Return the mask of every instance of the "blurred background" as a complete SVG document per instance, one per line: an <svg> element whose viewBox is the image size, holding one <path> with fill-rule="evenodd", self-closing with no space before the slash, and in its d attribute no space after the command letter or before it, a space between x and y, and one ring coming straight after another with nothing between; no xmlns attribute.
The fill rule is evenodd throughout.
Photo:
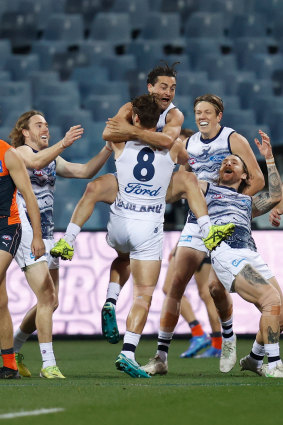
<svg viewBox="0 0 283 425"><path fill-rule="evenodd" d="M222 122L247 137L259 161L254 143L259 127L271 136L279 172L283 175L283 140L281 134L283 118L283 0L152 0L35 0L0 0L0 137L7 141L10 132L20 114L32 108L42 110L50 126L51 144L60 140L71 125L80 124L86 129L82 140L63 153L62 157L75 162L85 162L99 151L104 144L101 135L107 118L113 116L121 105L136 96L146 92L146 74L163 59L170 64L179 60L175 103L185 115L184 128L196 129L193 113L193 101L195 97L210 92L222 97L225 109ZM74 208L85 188L86 180L58 179L55 203L55 223L57 231L65 229ZM166 230L180 230L183 226L186 208L181 202L167 207L166 220ZM97 212L85 225L85 230L105 230L108 218L108 206L98 203ZM267 215L254 220L254 229L271 229ZM114 162L112 157L98 175L114 171ZM263 172L266 173L265 165L260 162Z"/></svg>

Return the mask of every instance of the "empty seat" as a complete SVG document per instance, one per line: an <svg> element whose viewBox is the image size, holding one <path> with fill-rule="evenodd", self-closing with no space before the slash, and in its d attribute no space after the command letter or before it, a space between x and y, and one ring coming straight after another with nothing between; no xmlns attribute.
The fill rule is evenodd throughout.
<svg viewBox="0 0 283 425"><path fill-rule="evenodd" d="M42 84L47 82L54 81L59 82L59 76L57 72L53 71L32 71L29 76L29 80L31 84L32 95L34 99L38 96L39 91Z"/></svg>
<svg viewBox="0 0 283 425"><path fill-rule="evenodd" d="M10 126L0 126L0 139L5 141L9 143L10 143L9 135L12 129L12 127Z"/></svg>
<svg viewBox="0 0 283 425"><path fill-rule="evenodd" d="M228 110L225 110L225 111L223 115L222 124L226 126L234 128L236 131L238 126L243 125L255 125L256 123L256 119L255 115L254 110L250 109L243 110L237 109L232 109Z"/></svg>
<svg viewBox="0 0 283 425"><path fill-rule="evenodd" d="M32 109L31 103L26 99L19 99L18 96L9 96L5 97L0 97L0 121L3 126L14 126L19 116L24 112Z"/></svg>
<svg viewBox="0 0 283 425"><path fill-rule="evenodd" d="M222 99L223 101L225 111L228 110L228 112L231 108L232 110L236 109L240 109L241 105L240 104L240 100L238 96L236 95L227 95L225 94Z"/></svg>
<svg viewBox="0 0 283 425"><path fill-rule="evenodd" d="M54 55L59 52L61 53L67 51L68 45L66 41L56 41L44 40L40 40L33 43L32 48L32 53L38 55L40 64L40 69L43 70L50 70L51 67L52 69Z"/></svg>
<svg viewBox="0 0 283 425"><path fill-rule="evenodd" d="M98 13L93 19L90 29L90 38L96 40L111 41L113 45L119 46L120 45L125 45L131 41L131 29L130 18L127 13Z"/></svg>
<svg viewBox="0 0 283 425"><path fill-rule="evenodd" d="M251 58L250 62L248 66L249 70L254 71L259 79L271 79L272 74L275 70L279 70L283 68L283 53L272 54L254 54Z"/></svg>
<svg viewBox="0 0 283 425"><path fill-rule="evenodd" d="M71 96L41 96L38 102L38 108L44 112L46 119L50 125L57 125L57 115L63 111L73 111L79 108L79 104L74 101Z"/></svg>
<svg viewBox="0 0 283 425"><path fill-rule="evenodd" d="M89 31L92 20L96 13L103 11L103 0L66 0L65 11L68 14L82 14L84 23L84 27L86 31Z"/></svg>
<svg viewBox="0 0 283 425"><path fill-rule="evenodd" d="M54 80L50 81L41 81L37 88L37 93L34 99L34 103L37 108L40 102L41 97L45 97L50 96L50 97L57 96L64 96L69 97L70 101L74 101L78 105L80 102L80 97L78 87L76 82L72 81L58 81Z"/></svg>
<svg viewBox="0 0 283 425"><path fill-rule="evenodd" d="M11 80L11 76L9 71L4 70L0 70L0 81L9 81Z"/></svg>
<svg viewBox="0 0 283 425"><path fill-rule="evenodd" d="M0 34L0 38L6 38L10 40L13 48L21 48L30 46L37 38L38 34L37 27L37 19L35 15L28 10L20 12L18 11L11 11L3 13L1 21Z"/></svg>
<svg viewBox="0 0 283 425"><path fill-rule="evenodd" d="M278 96L270 95L266 95L264 96L257 96L256 101L253 106L254 109L256 114L257 123L265 123L266 113L266 111L275 111L283 107L282 97Z"/></svg>
<svg viewBox="0 0 283 425"><path fill-rule="evenodd" d="M217 56L218 57L221 53L221 42L217 38L209 37L211 38L203 37L193 37L186 39L186 43L185 52L190 55L192 64L194 68L199 58L204 56L208 54Z"/></svg>
<svg viewBox="0 0 283 425"><path fill-rule="evenodd" d="M259 133L259 129L263 131L270 136L271 135L269 126L263 124L259 125L248 124L242 125L244 124L239 124L235 129L238 133L244 136L248 141L258 161L259 160L264 160L263 156L260 153L254 141L255 137L261 140Z"/></svg>
<svg viewBox="0 0 283 425"><path fill-rule="evenodd" d="M231 70L237 73L237 65L236 58L233 54L225 55L220 54L217 56L214 54L208 54L203 56L199 56L195 64L195 70L207 71L210 79L215 80L219 80L223 78L227 72L231 73Z"/></svg>
<svg viewBox="0 0 283 425"><path fill-rule="evenodd" d="M85 108L90 110L92 112L92 116L94 121L106 121L109 117L113 117L117 113L119 109L122 105L122 101L120 95L90 95L85 102Z"/></svg>
<svg viewBox="0 0 283 425"><path fill-rule="evenodd" d="M231 38L240 37L264 37L268 35L267 28L267 24L264 16L258 13L251 13L249 14L244 14L234 15L231 24L229 28L229 34L228 34Z"/></svg>
<svg viewBox="0 0 283 425"><path fill-rule="evenodd" d="M151 8L149 8L149 4L148 0L143 0L142 2L139 0L116 0L110 10L115 13L120 12L129 13L130 21L132 29L141 29L143 26L146 19L149 14Z"/></svg>
<svg viewBox="0 0 283 425"><path fill-rule="evenodd" d="M221 12L216 13L200 12L193 12L189 17L185 23L184 28L184 36L190 38L198 37L202 37L223 38L225 34L224 27L224 20L223 16Z"/></svg>
<svg viewBox="0 0 283 425"><path fill-rule="evenodd" d="M184 115L184 118L186 118L192 115L193 115L193 101L192 97L186 95L184 96L179 96L179 95L175 97L174 101L174 105L178 107Z"/></svg>
<svg viewBox="0 0 283 425"><path fill-rule="evenodd" d="M78 45L82 42L84 38L84 32L82 15L78 14L69 15L64 13L57 13L51 15L47 18L46 25L45 29L43 33L43 39L56 41L59 40L64 41L70 45Z"/></svg>
<svg viewBox="0 0 283 425"><path fill-rule="evenodd" d="M139 39L152 40L158 40L162 41L164 45L171 45L180 47L184 47L184 41L181 35L181 29L180 18L179 14L175 13L159 13L155 12L150 14L147 18L143 27L139 35Z"/></svg>
<svg viewBox="0 0 283 425"><path fill-rule="evenodd" d="M272 80L273 90L275 95L282 95L283 93L283 68L281 69L280 69L273 71L271 76Z"/></svg>
<svg viewBox="0 0 283 425"><path fill-rule="evenodd" d="M23 102L25 101L29 103L31 103L32 98L31 85L29 82L23 81L11 81L1 80L0 83L0 96L1 98L6 97L4 98L13 97L18 98L19 102Z"/></svg>
<svg viewBox="0 0 283 425"><path fill-rule="evenodd" d="M6 63L5 68L7 70L10 72L13 80L27 80L31 72L40 70L39 60L38 56L34 54L25 55L23 54L17 54L19 55L14 55L9 58Z"/></svg>
<svg viewBox="0 0 283 425"><path fill-rule="evenodd" d="M72 126L81 124L85 130L91 125L92 121L92 117L91 112L80 108L70 111L62 111L59 113L56 121L58 126L60 126L62 130L64 133L68 131Z"/></svg>
<svg viewBox="0 0 283 425"><path fill-rule="evenodd" d="M227 95L238 95L238 87L241 83L245 82L249 82L250 84L254 84L256 80L256 76L254 72L250 71L237 71L237 73L236 73L232 70L228 70L223 77L223 81L225 84L225 91ZM242 107L244 107L243 104Z"/></svg>
<svg viewBox="0 0 283 425"><path fill-rule="evenodd" d="M53 125L49 125L49 131L50 135L49 144L50 146L58 142L63 139L64 135L65 135L62 131L62 130L60 126Z"/></svg>
<svg viewBox="0 0 283 425"><path fill-rule="evenodd" d="M233 50L237 57L238 64L240 69L245 69L249 67L248 65L250 60L250 57L256 53L261 53L268 54L268 46L269 44L266 37L240 37L235 39L234 38L233 46Z"/></svg>
<svg viewBox="0 0 283 425"><path fill-rule="evenodd" d="M213 81L197 81L193 83L188 82L188 94L194 98L195 98L202 95L210 93L218 96L223 97L225 93L224 86L223 82L220 80L215 80Z"/></svg>
<svg viewBox="0 0 283 425"><path fill-rule="evenodd" d="M258 96L265 95L272 95L273 93L271 80L267 79L263 79L261 80L256 80L252 81L244 80L238 83L237 93L241 100L241 107L244 109L253 108L254 105Z"/></svg>
<svg viewBox="0 0 283 425"><path fill-rule="evenodd" d="M266 126L267 124L270 128L271 134L271 140L272 146L281 146L283 145L282 140L282 133L283 111L283 107L279 108L281 109L274 109L266 110L266 113L264 118L265 120Z"/></svg>
<svg viewBox="0 0 283 425"><path fill-rule="evenodd" d="M88 96L95 95L119 95L123 103L129 101L131 97L130 94L128 81L97 81L91 80L89 81L85 81L83 85L80 85L81 102L82 102L83 106Z"/></svg>
<svg viewBox="0 0 283 425"><path fill-rule="evenodd" d="M123 80L127 79L127 73L128 71L137 69L136 59L134 55L127 54L123 55L116 56L112 55L102 59L102 65L109 70L110 80L115 81Z"/></svg>
<svg viewBox="0 0 283 425"><path fill-rule="evenodd" d="M100 66L103 58L107 56L114 55L115 55L115 49L113 45L113 44L108 41L87 39L80 45L79 54L85 55L88 59L89 63L92 65Z"/></svg>
<svg viewBox="0 0 283 425"><path fill-rule="evenodd" d="M177 77L176 82L177 82L176 91L177 95L187 95L191 96L191 87L196 83L202 83L208 84L208 76L206 71L181 71L177 73Z"/></svg>
<svg viewBox="0 0 283 425"><path fill-rule="evenodd" d="M0 39L0 66L1 68L5 66L7 60L11 55L12 53L11 48L11 44L10 40L6 39Z"/></svg>
<svg viewBox="0 0 283 425"><path fill-rule="evenodd" d="M137 66L138 71L144 71L148 72L152 68L157 65L160 60L164 58L164 46L162 40L140 40L136 39L127 46L127 53L135 55Z"/></svg>

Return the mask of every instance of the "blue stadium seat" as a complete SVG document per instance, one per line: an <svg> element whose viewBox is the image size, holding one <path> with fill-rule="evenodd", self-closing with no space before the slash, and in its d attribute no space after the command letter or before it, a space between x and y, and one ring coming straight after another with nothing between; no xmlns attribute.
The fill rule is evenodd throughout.
<svg viewBox="0 0 283 425"><path fill-rule="evenodd" d="M41 96L38 102L38 108L45 113L46 119L50 125L57 125L58 120L57 119L58 114L64 111L73 111L79 108L79 104L75 102L75 99L70 96Z"/></svg>
<svg viewBox="0 0 283 425"><path fill-rule="evenodd" d="M45 29L46 23L46 17L51 15L50 14L55 11L53 7L52 1L40 0L18 0L18 5L17 9L19 12L23 12L30 11L28 12L33 14L36 19L37 27L37 29L41 31Z"/></svg>
<svg viewBox="0 0 283 425"><path fill-rule="evenodd" d="M218 57L221 53L221 42L219 39L211 37L207 38L208 37L193 37L186 39L186 43L185 52L190 55L193 68L195 68L196 63L199 58L204 56L208 54L212 55L212 54Z"/></svg>
<svg viewBox="0 0 283 425"><path fill-rule="evenodd" d="M162 40L142 40L136 39L128 45L126 49L127 53L135 55L136 59L137 67L138 70L148 72L152 68L157 65L160 60L164 58L164 48Z"/></svg>
<svg viewBox="0 0 283 425"><path fill-rule="evenodd" d="M176 94L177 96L182 95L186 95L191 96L191 87L196 83L203 83L208 84L208 76L206 71L181 71L177 73L177 79Z"/></svg>
<svg viewBox="0 0 283 425"><path fill-rule="evenodd" d="M103 11L103 3L106 3L102 0L66 0L65 11L68 14L81 14L83 17L85 31L89 31L91 23L96 13Z"/></svg>
<svg viewBox="0 0 283 425"><path fill-rule="evenodd" d="M80 45L79 52L81 55L85 55L85 56L88 60L88 61L92 66L97 65L95 66L100 66L103 58L107 56L115 55L115 49L112 43L108 41L87 39Z"/></svg>
<svg viewBox="0 0 283 425"><path fill-rule="evenodd" d="M114 46L127 45L131 40L131 26L129 14L125 13L105 13L99 12L93 19L90 29L90 38L95 40L99 40L108 41L112 42Z"/></svg>
<svg viewBox="0 0 283 425"><path fill-rule="evenodd" d="M233 51L237 56L238 64L240 69L249 69L249 64L251 56L257 53L261 53L268 54L268 45L269 45L267 37L240 37L233 40Z"/></svg>
<svg viewBox="0 0 283 425"><path fill-rule="evenodd" d="M12 11L4 12L0 24L0 37L5 38L10 40L13 48L20 48L29 47L37 38L38 34L37 25L37 17L33 13L28 10L23 11Z"/></svg>
<svg viewBox="0 0 283 425"><path fill-rule="evenodd" d="M32 53L38 55L40 64L40 69L48 71L52 69L54 57L55 53L63 53L67 51L68 47L68 43L65 41L58 41L42 40L42 39L33 43L32 48Z"/></svg>
<svg viewBox="0 0 283 425"><path fill-rule="evenodd" d="M37 98L42 83L53 81L59 82L59 76L57 72L53 71L32 71L29 76L29 80L31 84L31 87L33 99Z"/></svg>
<svg viewBox="0 0 283 425"><path fill-rule="evenodd" d="M254 141L255 138L258 138L260 141L259 129L260 129L270 136L271 135L269 126L263 124L259 125L249 124L244 124L246 125L239 124L235 129L238 133L242 135L248 140L251 147L258 161L259 160L264 160L259 151Z"/></svg>
<svg viewBox="0 0 283 425"><path fill-rule="evenodd" d="M16 81L19 80L24 80L28 79L31 72L40 70L39 60L38 56L34 54L27 54L29 55L21 54L17 54L19 55L14 55L9 58L6 63L5 68L7 70L11 73L12 79Z"/></svg>
<svg viewBox="0 0 283 425"><path fill-rule="evenodd" d="M227 95L225 94L222 99L223 100L224 108L225 112L227 110L229 111L230 109L234 110L235 109L240 109L240 100L238 96L236 95Z"/></svg>
<svg viewBox="0 0 283 425"><path fill-rule="evenodd" d="M32 109L31 103L26 99L21 99L19 100L18 96L9 96L5 97L0 97L0 121L3 126L8 126L12 129L20 115L24 112Z"/></svg>
<svg viewBox="0 0 283 425"><path fill-rule="evenodd" d="M251 61L247 67L250 70L254 71L259 79L271 79L272 73L276 70L282 69L283 65L283 53L272 54L255 54L251 57Z"/></svg>
<svg viewBox="0 0 283 425"><path fill-rule="evenodd" d="M78 45L82 42L84 38L84 34L83 19L80 14L74 14L70 15L63 13L55 13L47 17L46 25L43 34L42 38L46 40L52 41L65 41L69 45Z"/></svg>
<svg viewBox="0 0 283 425"><path fill-rule="evenodd" d="M54 144L63 139L64 135L60 126L50 125L49 124L49 129L50 137L49 144L50 146Z"/></svg>
<svg viewBox="0 0 283 425"><path fill-rule="evenodd" d="M283 38L282 20L283 18L283 8L281 3L281 9L278 14L277 12L274 16L272 22L272 31L271 35L277 39L278 40L282 40Z"/></svg>
<svg viewBox="0 0 283 425"><path fill-rule="evenodd" d="M253 108L255 111L256 115L257 123L266 123L265 119L266 117L266 111L275 111L282 108L283 104L281 96L268 95L262 96L257 96L256 101L253 106Z"/></svg>
<svg viewBox="0 0 283 425"><path fill-rule="evenodd" d="M262 14L256 13L251 13L249 14L242 14L234 15L231 24L229 28L229 37L233 38L242 37L266 37L268 34L267 28L267 24L265 18Z"/></svg>
<svg viewBox="0 0 283 425"><path fill-rule="evenodd" d="M119 109L122 105L121 97L118 95L90 95L86 100L84 105L86 109L90 110L92 112L92 116L94 121L106 121L109 117L113 117L117 113Z"/></svg>
<svg viewBox="0 0 283 425"><path fill-rule="evenodd" d="M256 76L254 72L250 71L240 71L238 70L236 74L234 70L230 70L230 73L228 70L223 77L223 82L225 85L225 91L227 95L238 95L238 87L241 83L246 82L252 83L253 85L256 80Z"/></svg>
<svg viewBox="0 0 283 425"><path fill-rule="evenodd" d="M193 12L188 18L184 26L184 36L187 38L203 37L208 38L208 37L215 38L222 38L226 35L224 30L225 26L224 15L220 12L216 13L204 12Z"/></svg>
<svg viewBox="0 0 283 425"><path fill-rule="evenodd" d="M254 110L250 109L243 110L239 109L228 109L230 110L225 110L222 120L222 124L226 126L231 127L237 130L238 126L243 125L255 125L256 123L256 119Z"/></svg>
<svg viewBox="0 0 283 425"><path fill-rule="evenodd" d="M5 141L9 143L10 143L9 135L12 129L12 127L10 126L0 126L0 139Z"/></svg>
<svg viewBox="0 0 283 425"><path fill-rule="evenodd" d="M2 68L4 67L6 63L8 58L12 55L11 44L10 40L6 39L0 39L0 68Z"/></svg>
<svg viewBox="0 0 283 425"><path fill-rule="evenodd" d="M121 13L121 12L129 14L131 26L132 30L137 29L142 29L143 26L148 15L151 10L151 7L149 7L149 1L147 0L139 1L141 0L116 0L110 10L114 13Z"/></svg>
<svg viewBox="0 0 283 425"><path fill-rule="evenodd" d="M265 95L273 95L272 81L268 79L257 80L257 79L253 81L242 81L238 83L237 93L241 100L241 108L246 109L253 108L255 103L258 96Z"/></svg>
<svg viewBox="0 0 283 425"><path fill-rule="evenodd" d="M82 105L84 105L86 100L88 96L95 95L119 95L123 103L128 102L131 98L129 89L129 85L128 81L96 81L92 80L90 81L86 81L83 86L80 86L81 100Z"/></svg>
<svg viewBox="0 0 283 425"><path fill-rule="evenodd" d="M236 58L233 54L225 55L220 54L217 56L213 54L208 53L207 55L199 56L195 64L195 70L206 71L208 72L208 78L214 80L218 80L224 78L226 72L230 73L232 69L237 74L237 65Z"/></svg>
<svg viewBox="0 0 283 425"><path fill-rule="evenodd" d="M181 28L180 17L178 13L167 13L153 12L148 16L142 29L139 35L139 39L150 40L158 40L162 41L164 45L168 45L184 48L184 41L181 35Z"/></svg>
<svg viewBox="0 0 283 425"><path fill-rule="evenodd" d="M130 54L120 55L116 56L112 55L102 59L102 66L106 67L109 71L110 80L114 81L127 80L127 72L133 70L137 69L137 66L135 56Z"/></svg>
<svg viewBox="0 0 283 425"><path fill-rule="evenodd" d="M33 100L36 109L40 103L41 96L42 97L65 96L69 98L70 100L75 102L76 104L80 104L80 96L77 83L74 81L64 81L49 80L45 81L41 81L40 85L38 85L37 89L37 93Z"/></svg>
<svg viewBox="0 0 283 425"><path fill-rule="evenodd" d="M92 66L84 67L75 67L72 72L70 79L78 82L79 84L89 80L93 80L94 78L98 81L108 81L109 79L109 71L106 67L93 65Z"/></svg>
<svg viewBox="0 0 283 425"><path fill-rule="evenodd" d="M203 81L205 80L201 81L196 81L193 83L188 83L188 93L193 99L201 95L207 94L208 93L212 93L217 95L221 97L223 97L225 93L224 88L223 82L221 80L217 80L211 81L213 80Z"/></svg>
<svg viewBox="0 0 283 425"><path fill-rule="evenodd" d="M80 108L70 111L63 111L59 112L57 119L57 125L60 126L63 133L67 132L72 126L81 124L82 126L85 130L93 123L92 118L91 112ZM84 136L85 138L85 133Z"/></svg>
<svg viewBox="0 0 283 425"><path fill-rule="evenodd" d="M23 81L13 81L1 80L0 83L0 98L4 98L13 97L18 98L19 102L30 103L32 102L32 98L31 85L29 82Z"/></svg>
<svg viewBox="0 0 283 425"><path fill-rule="evenodd" d="M273 91L275 95L282 95L283 93L283 68L281 69L280 69L273 71L271 77L272 79Z"/></svg>
<svg viewBox="0 0 283 425"><path fill-rule="evenodd" d="M282 137L282 133L283 111L283 107L279 108L281 109L274 109L266 110L266 113L264 118L265 120L266 126L267 124L270 128L271 134L271 138L272 146L283 146Z"/></svg>

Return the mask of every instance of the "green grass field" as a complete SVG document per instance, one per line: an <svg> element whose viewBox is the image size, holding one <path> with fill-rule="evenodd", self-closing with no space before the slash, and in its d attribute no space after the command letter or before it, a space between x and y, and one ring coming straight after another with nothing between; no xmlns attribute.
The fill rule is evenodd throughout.
<svg viewBox="0 0 283 425"><path fill-rule="evenodd" d="M221 374L218 367L219 359L180 359L179 354L187 348L188 342L184 340L175 340L171 345L169 360L169 372L166 376L154 377L150 379L134 379L123 373L116 370L114 363L123 343L112 345L100 340L85 341L54 341L54 347L58 365L66 376L67 380L49 380L38 378L41 365L39 350L37 342L28 342L24 348L25 362L32 372L33 377L19 380L9 380L0 382L0 423L28 425L36 424L71 425L91 424L102 425L139 425L166 424L219 425L226 424L233 425L283 423L282 405L283 380L263 378L249 372L241 372L238 363L231 373ZM137 360L143 364L155 354L156 340L141 340L137 353ZM53 408L60 408L65 410L44 415L13 418L3 418L3 414ZM239 340L238 345L238 359L249 352L252 344L252 340Z"/></svg>

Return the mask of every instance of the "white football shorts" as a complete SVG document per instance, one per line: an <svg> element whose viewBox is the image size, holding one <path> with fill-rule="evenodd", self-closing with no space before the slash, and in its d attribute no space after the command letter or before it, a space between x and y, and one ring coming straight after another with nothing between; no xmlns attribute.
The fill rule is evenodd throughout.
<svg viewBox="0 0 283 425"><path fill-rule="evenodd" d="M50 249L54 246L55 242L54 239L43 239L45 246L46 251L44 255L39 258L40 259L35 260L33 255L31 251L31 246L33 235L32 230L28 230L23 228L21 241L15 257L15 259L20 268L23 270L28 266L44 261L47 261L49 269L59 269L59 258L55 258L50 255Z"/></svg>
<svg viewBox="0 0 283 425"><path fill-rule="evenodd" d="M214 271L225 288L230 292L232 284L235 278L246 265L249 264L255 269L267 280L274 276L273 274L258 252L253 251L247 248L237 249L231 248L227 243L223 242L216 249L211 252L211 260Z"/></svg>
<svg viewBox="0 0 283 425"><path fill-rule="evenodd" d="M186 223L180 237L178 244L178 246L186 247L198 250L204 252L209 256L209 252L205 246L203 240L202 241L202 236L200 228L198 224L190 223Z"/></svg>
<svg viewBox="0 0 283 425"><path fill-rule="evenodd" d="M106 236L106 239L109 246L122 253L130 253L130 258L140 260L162 260L163 234L163 223L158 223L149 221L135 220L112 214L110 214L110 218L107 227L108 232Z"/></svg>

